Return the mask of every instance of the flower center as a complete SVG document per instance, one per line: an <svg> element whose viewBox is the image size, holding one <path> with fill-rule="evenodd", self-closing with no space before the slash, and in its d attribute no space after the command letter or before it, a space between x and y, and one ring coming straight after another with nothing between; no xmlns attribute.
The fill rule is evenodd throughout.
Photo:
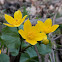
<svg viewBox="0 0 62 62"><path fill-rule="evenodd" d="M28 38L32 40L34 37L34 33L33 32L29 32L28 34Z"/></svg>
<svg viewBox="0 0 62 62"><path fill-rule="evenodd" d="M21 24L20 23L19 21L15 19L15 20L14 24L17 25Z"/></svg>

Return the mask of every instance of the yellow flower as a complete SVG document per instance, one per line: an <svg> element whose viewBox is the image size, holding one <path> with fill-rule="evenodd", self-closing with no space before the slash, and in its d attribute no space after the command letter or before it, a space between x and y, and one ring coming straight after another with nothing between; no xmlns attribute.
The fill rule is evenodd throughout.
<svg viewBox="0 0 62 62"><path fill-rule="evenodd" d="M1 51L0 49L0 53L1 55Z"/></svg>
<svg viewBox="0 0 62 62"><path fill-rule="evenodd" d="M59 26L60 25L56 24L52 26L52 21L49 17L44 23L41 21L37 21L36 27L37 26L39 31L46 33L50 33L55 31Z"/></svg>
<svg viewBox="0 0 62 62"><path fill-rule="evenodd" d="M14 18L6 14L5 13L5 17L6 21L10 24L4 23L3 24L8 26L11 27L19 27L23 22L27 16L26 14L22 19L22 14L20 10L16 11L14 14Z"/></svg>
<svg viewBox="0 0 62 62"><path fill-rule="evenodd" d="M45 33L41 33L37 31L35 26L32 26L30 20L29 22L29 18L26 22L25 20L24 27L24 31L21 29L18 31L21 36L25 39L26 39L27 42L33 45L34 45L38 42L36 41L40 41L45 37L47 37Z"/></svg>

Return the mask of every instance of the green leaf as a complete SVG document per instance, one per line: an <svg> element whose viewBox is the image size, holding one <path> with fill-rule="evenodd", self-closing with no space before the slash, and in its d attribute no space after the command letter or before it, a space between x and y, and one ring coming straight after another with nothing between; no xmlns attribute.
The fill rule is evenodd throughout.
<svg viewBox="0 0 62 62"><path fill-rule="evenodd" d="M30 45L30 44L23 41L22 40L22 44L21 47L24 48L25 48Z"/></svg>
<svg viewBox="0 0 62 62"><path fill-rule="evenodd" d="M27 48L25 52L25 53L22 54L20 58L20 62L39 62L36 51L35 52L34 46L30 46L32 47ZM51 43L47 44L49 45L39 44L41 45L37 44L36 43L38 51L40 55L44 55L50 53L51 53ZM45 57L41 56L44 57L42 59ZM44 61L44 60L43 59L43 61Z"/></svg>
<svg viewBox="0 0 62 62"><path fill-rule="evenodd" d="M26 50L26 53L28 53L31 59L32 56L33 57L37 56L36 52L34 48L34 46L30 47Z"/></svg>
<svg viewBox="0 0 62 62"><path fill-rule="evenodd" d="M4 42L1 37L2 33L0 31L0 38L1 48L4 44Z"/></svg>
<svg viewBox="0 0 62 62"><path fill-rule="evenodd" d="M30 57L28 53L22 53L20 58L20 62L38 62L38 57L37 56L31 57Z"/></svg>
<svg viewBox="0 0 62 62"><path fill-rule="evenodd" d="M2 36L1 37L4 41L6 46L8 47L10 53L11 51L12 55L14 54L12 53L14 53L16 56L18 51L19 51L20 44L20 40L19 35L17 29L18 28L6 27L4 28L3 28L2 32ZM15 54L15 53L16 53L16 54Z"/></svg>
<svg viewBox="0 0 62 62"><path fill-rule="evenodd" d="M0 62L10 62L9 56L5 54L0 54Z"/></svg>
<svg viewBox="0 0 62 62"><path fill-rule="evenodd" d="M37 44L37 47L40 54L44 55L50 53L51 53L52 48L51 50L51 44L49 43L48 45L40 44L41 45Z"/></svg>
<svg viewBox="0 0 62 62"><path fill-rule="evenodd" d="M27 49L25 52L26 53L22 53L20 58L20 62L38 62L38 58L36 52L34 48L34 46L32 46L28 48Z"/></svg>
<svg viewBox="0 0 62 62"><path fill-rule="evenodd" d="M23 25L22 23L19 27L19 31L21 29L23 29Z"/></svg>
<svg viewBox="0 0 62 62"><path fill-rule="evenodd" d="M12 50L12 47L9 51L11 52L12 56L17 56L19 52L19 48L18 50L14 48Z"/></svg>
<svg viewBox="0 0 62 62"><path fill-rule="evenodd" d="M32 58L26 61L27 62L39 62L38 59L38 57L33 57L35 58Z"/></svg>
<svg viewBox="0 0 62 62"><path fill-rule="evenodd" d="M26 53L22 53L20 58L20 62L25 62L31 57Z"/></svg>

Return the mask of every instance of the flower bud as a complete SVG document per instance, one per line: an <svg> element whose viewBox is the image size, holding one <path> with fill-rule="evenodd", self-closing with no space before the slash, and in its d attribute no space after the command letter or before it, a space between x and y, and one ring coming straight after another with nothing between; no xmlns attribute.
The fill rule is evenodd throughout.
<svg viewBox="0 0 62 62"><path fill-rule="evenodd" d="M0 53L1 55L1 51L0 49Z"/></svg>
<svg viewBox="0 0 62 62"><path fill-rule="evenodd" d="M46 45L49 44L49 40L47 39L43 39L42 43Z"/></svg>

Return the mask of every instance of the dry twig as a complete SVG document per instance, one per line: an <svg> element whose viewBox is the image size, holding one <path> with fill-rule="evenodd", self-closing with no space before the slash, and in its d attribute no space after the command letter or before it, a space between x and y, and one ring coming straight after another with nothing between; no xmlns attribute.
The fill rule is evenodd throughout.
<svg viewBox="0 0 62 62"><path fill-rule="evenodd" d="M35 50L38 56L39 62L42 62L41 57L37 49L36 45L34 46L35 48Z"/></svg>

